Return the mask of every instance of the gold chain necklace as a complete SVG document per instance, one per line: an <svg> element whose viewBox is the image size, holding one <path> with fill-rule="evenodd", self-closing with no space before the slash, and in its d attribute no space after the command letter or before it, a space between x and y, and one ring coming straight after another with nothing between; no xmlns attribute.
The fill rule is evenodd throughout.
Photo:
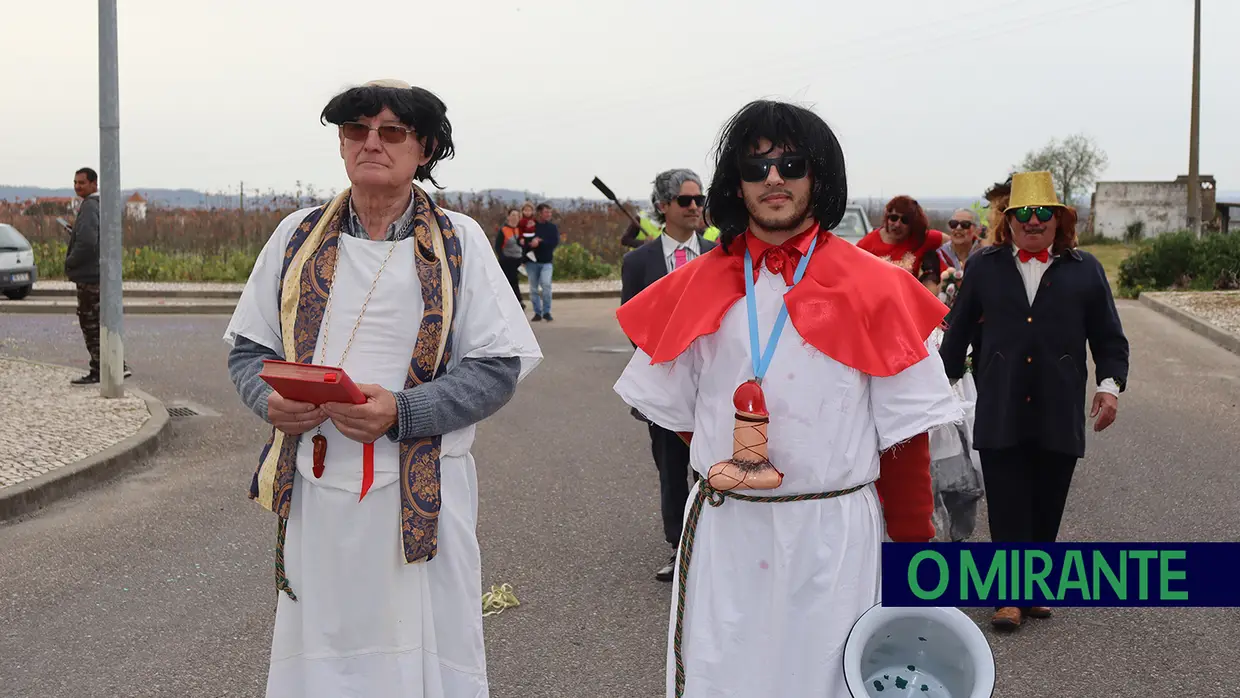
<svg viewBox="0 0 1240 698"><path fill-rule="evenodd" d="M362 320L382 274L391 258L399 241L393 241L378 271L366 296L345 348L337 364L342 368L356 336ZM316 478L321 477L325 467L327 440L322 434L320 425L312 439L313 449L313 471ZM326 363L327 352L330 330L330 317L333 304L334 294L329 291L323 321L322 362ZM343 246L342 241L338 238L335 257L332 270L332 283L334 287Z"/></svg>

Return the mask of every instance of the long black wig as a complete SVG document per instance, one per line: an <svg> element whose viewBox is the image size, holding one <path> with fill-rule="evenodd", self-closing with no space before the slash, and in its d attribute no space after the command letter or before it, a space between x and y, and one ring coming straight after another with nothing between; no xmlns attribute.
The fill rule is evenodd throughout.
<svg viewBox="0 0 1240 698"><path fill-rule="evenodd" d="M446 106L440 98L426 89L414 86L407 88L379 85L366 85L349 89L332 98L321 113L321 121L339 126L363 116L375 117L387 106L405 126L414 129L431 159L425 164L418 167L414 176L419 182L428 180L437 188L442 189L431 174L437 163L455 155L451 124L446 115Z"/></svg>
<svg viewBox="0 0 1240 698"><path fill-rule="evenodd" d="M706 215L720 230L720 241L726 250L749 227L749 213L741 193L740 163L743 158L765 155L756 151L762 138L770 141L772 146L806 155L810 163L809 172L812 182L810 198L812 215L824 231L837 227L845 213L848 195L844 155L836 136L823 119L808 109L787 103L759 100L747 104L723 127L715 152L715 170L707 196Z"/></svg>

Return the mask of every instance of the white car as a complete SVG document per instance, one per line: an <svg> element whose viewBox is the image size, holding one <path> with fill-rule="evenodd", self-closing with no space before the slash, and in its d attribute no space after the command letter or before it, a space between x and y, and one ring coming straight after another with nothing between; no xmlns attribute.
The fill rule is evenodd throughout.
<svg viewBox="0 0 1240 698"><path fill-rule="evenodd" d="M8 299L17 300L25 298L31 291L37 277L37 270L32 246L26 238L11 225L0 223L0 290Z"/></svg>
<svg viewBox="0 0 1240 698"><path fill-rule="evenodd" d="M872 230L869 220L864 208L860 206L847 206L840 224L831 230L833 234L855 245L867 234Z"/></svg>

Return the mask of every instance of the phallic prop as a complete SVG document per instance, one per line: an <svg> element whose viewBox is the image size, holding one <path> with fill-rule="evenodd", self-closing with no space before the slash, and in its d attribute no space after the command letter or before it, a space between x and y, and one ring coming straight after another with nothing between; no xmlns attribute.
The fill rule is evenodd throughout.
<svg viewBox="0 0 1240 698"><path fill-rule="evenodd" d="M327 440L323 435L317 434L312 438L313 450L313 473L316 478L321 478L325 468L325 458L327 447Z"/></svg>
<svg viewBox="0 0 1240 698"><path fill-rule="evenodd" d="M762 388L758 382L752 380L740 385L734 394L735 419L734 426L734 451L732 459L715 464L709 471L707 481L712 488L721 491L747 489L760 490L777 488L782 482L783 474L774 467L769 460L767 450L767 429L769 417Z"/></svg>

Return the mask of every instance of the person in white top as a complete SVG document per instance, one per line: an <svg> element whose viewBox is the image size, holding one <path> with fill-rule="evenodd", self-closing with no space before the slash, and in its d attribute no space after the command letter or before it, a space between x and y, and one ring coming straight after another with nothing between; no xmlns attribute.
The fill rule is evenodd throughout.
<svg viewBox="0 0 1240 698"><path fill-rule="evenodd" d="M674 169L659 173L654 179L651 197L654 219L663 224L660 235L637 249L626 254L622 262L622 304L629 301L655 282L669 274L685 267L703 253L715 248L715 243L708 241L697 231L701 226L706 198L700 178L690 169ZM680 540L685 505L689 495L689 448L677 434L647 419L634 409L633 416L648 424L653 458L660 477L660 505L665 541L672 546L670 556L655 573L656 579L670 582L673 577L676 548Z"/></svg>
<svg viewBox="0 0 1240 698"><path fill-rule="evenodd" d="M267 698L484 698L489 695L482 627L480 550L476 535L478 488L472 447L476 425L502 407L543 355L481 227L468 216L440 209L413 180L433 182L432 167L454 151L445 105L433 94L405 83L382 81L347 90L329 101L322 118L337 127L340 152L351 186L328 204L294 212L278 226L258 258L224 337L232 345L228 369L244 403L272 427L250 488L250 498L278 516L275 573L278 594L266 692ZM340 367L367 398L364 404L306 404L273 393L259 375L265 359Z"/></svg>
<svg viewBox="0 0 1240 698"><path fill-rule="evenodd" d="M1076 248L1076 212L1058 201L1050 172L1032 172L1013 175L1011 197L992 244L971 258L950 314L941 350L948 377L954 381L962 378L969 346L974 348L977 398L973 437L983 470L991 538L995 542L1056 542L1075 466L1085 452L1086 346L1094 359L1097 388L1090 411L1096 433L1106 429L1116 418L1119 393L1125 390L1129 366L1129 347L1104 269L1095 257ZM998 607L991 621L998 628L1016 628L1028 617L1049 618L1051 609Z"/></svg>
<svg viewBox="0 0 1240 698"><path fill-rule="evenodd" d="M692 488L677 560L668 629L666 691L668 698L846 696L841 652L851 627L880 598L880 550L886 533L893 541L927 542L934 536L927 432L935 426L964 420L963 409L951 390L937 353L927 351L928 338L948 309L906 272L829 233L845 214L847 186L842 147L824 120L804 107L762 100L744 107L724 129L707 203L709 217L721 229L720 245L658 281L617 310L621 327L638 348L614 387L624 401L664 429L684 435L698 479Z"/></svg>

